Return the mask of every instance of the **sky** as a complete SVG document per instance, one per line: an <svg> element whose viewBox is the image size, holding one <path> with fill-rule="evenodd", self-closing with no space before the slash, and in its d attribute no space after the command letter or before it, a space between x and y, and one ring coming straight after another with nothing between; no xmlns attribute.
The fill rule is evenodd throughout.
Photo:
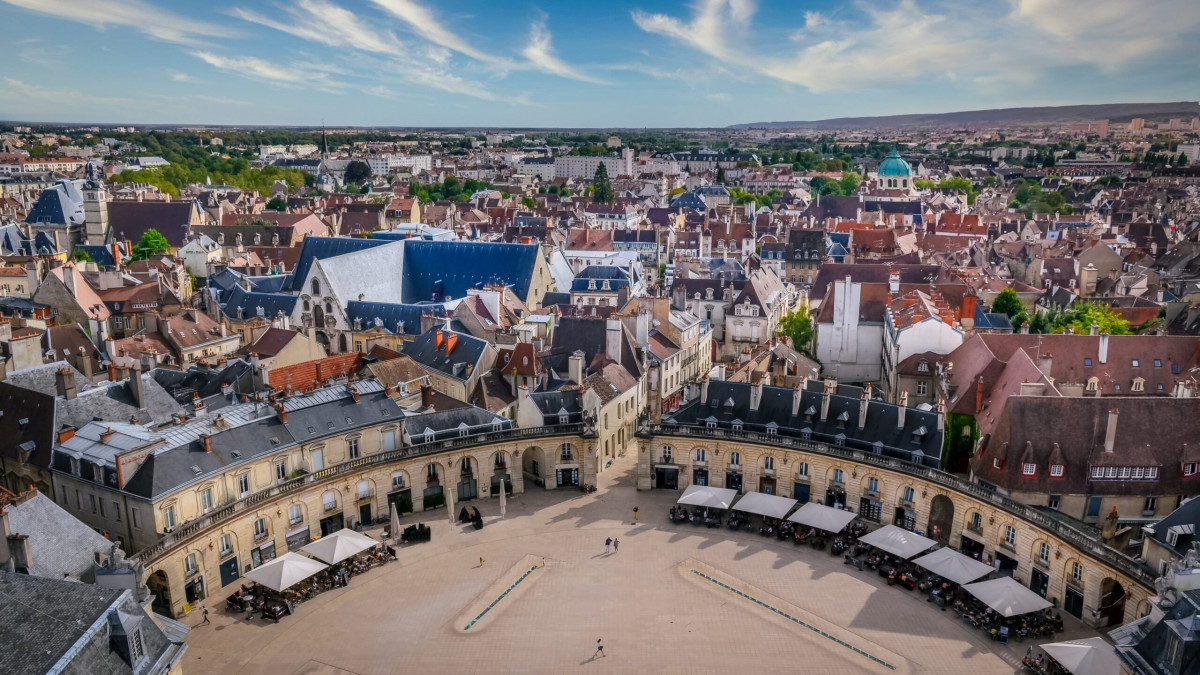
<svg viewBox="0 0 1200 675"><path fill-rule="evenodd" d="M935 112L1032 105L1197 100L1200 84L1200 3L1193 0L896 0L890 2L821 0L605 0L548 2L387 0L0 0L0 26L8 43L0 56L0 119L51 122L265 125L575 127L707 127L747 122Z"/></svg>

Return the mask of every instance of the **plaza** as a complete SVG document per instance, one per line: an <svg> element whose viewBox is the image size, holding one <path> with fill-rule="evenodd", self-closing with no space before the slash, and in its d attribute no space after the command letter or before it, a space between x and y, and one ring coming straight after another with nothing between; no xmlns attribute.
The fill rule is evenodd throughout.
<svg viewBox="0 0 1200 675"><path fill-rule="evenodd" d="M409 672L559 672L580 668L618 672L709 672L745 668L838 673L1014 673L1031 641L1001 645L961 620L954 611L940 611L919 593L889 586L877 574L843 565L842 557L746 532L671 524L666 514L679 493L671 490L635 491L633 456L618 458L592 495L573 491L531 491L508 500L503 518L496 499L469 502L484 512L484 529L451 523L445 509L405 517L401 527L420 521L433 528L432 542L397 546L398 561L355 577L348 587L331 590L301 604L277 624L225 611L223 600L231 589L214 590L207 603L213 625L200 625L200 613L192 612L184 667L187 672L362 673ZM1054 640L1090 637L1098 633L1066 616L1066 630ZM619 538L620 550L605 554L605 539ZM596 639L604 640L606 656L594 656Z"/></svg>

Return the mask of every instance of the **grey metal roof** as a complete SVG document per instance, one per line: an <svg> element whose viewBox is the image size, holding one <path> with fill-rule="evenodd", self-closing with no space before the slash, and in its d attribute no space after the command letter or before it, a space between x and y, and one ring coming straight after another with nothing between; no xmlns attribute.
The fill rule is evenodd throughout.
<svg viewBox="0 0 1200 675"><path fill-rule="evenodd" d="M0 573L0 671L8 675L41 675L49 671L121 597L124 591L107 589L71 581L55 580L21 574Z"/></svg>
<svg viewBox="0 0 1200 675"><path fill-rule="evenodd" d="M112 551L113 543L60 507L50 498L40 492L21 503L7 507L10 531L27 536L33 564L29 571L31 575L54 579L69 577L83 581L91 582L96 553L107 555Z"/></svg>

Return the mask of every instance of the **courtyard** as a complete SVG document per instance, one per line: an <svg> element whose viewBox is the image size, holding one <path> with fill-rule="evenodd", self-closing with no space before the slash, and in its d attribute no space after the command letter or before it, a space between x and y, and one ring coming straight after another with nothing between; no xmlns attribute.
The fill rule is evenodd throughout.
<svg viewBox="0 0 1200 675"><path fill-rule="evenodd" d="M502 518L497 500L472 500L484 515L484 529L450 523L446 509L405 517L400 525L421 522L433 528L432 542L397 546L398 561L353 578L348 587L331 590L303 603L277 624L225 611L224 599L235 587L214 590L207 602L212 625L200 625L199 612L192 611L184 670L193 673L559 672L577 669L613 672L712 672L745 668L836 673L1016 673L1030 640L1001 646L948 611L940 611L916 592L888 586L877 574L843 565L841 557L750 533L671 524L666 515L678 492L634 490L632 455L618 460L602 476L596 493L532 491L509 499ZM1066 615L1066 630L1054 640L1090 637L1097 633ZM619 551L605 553L605 538L620 539ZM606 656L593 655L597 638L603 638Z"/></svg>

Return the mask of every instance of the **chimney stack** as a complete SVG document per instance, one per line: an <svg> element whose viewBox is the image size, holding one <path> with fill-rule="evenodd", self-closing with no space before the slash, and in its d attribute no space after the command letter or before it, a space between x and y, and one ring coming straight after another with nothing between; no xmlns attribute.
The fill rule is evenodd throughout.
<svg viewBox="0 0 1200 675"><path fill-rule="evenodd" d="M946 411L946 404L944 398L939 398L937 410L938 414L937 427L939 431L944 431L944 427Z"/></svg>
<svg viewBox="0 0 1200 675"><path fill-rule="evenodd" d="M1109 335L1106 331L1099 333L1099 339L1098 360L1100 364L1104 364L1107 362Z"/></svg>
<svg viewBox="0 0 1200 675"><path fill-rule="evenodd" d="M858 429L864 429L867 421L867 414L871 395L869 382L865 387L861 396L858 418Z"/></svg>
<svg viewBox="0 0 1200 675"><path fill-rule="evenodd" d="M88 349L82 346L79 346L80 366L86 380L90 383L93 381L94 373L92 360Z"/></svg>
<svg viewBox="0 0 1200 675"><path fill-rule="evenodd" d="M1099 326L1097 322L1093 322L1090 327L1090 336L1097 336L1099 333Z"/></svg>
<svg viewBox="0 0 1200 675"><path fill-rule="evenodd" d="M427 408L432 407L433 403L433 385L423 384L421 388L421 401L422 407Z"/></svg>
<svg viewBox="0 0 1200 675"><path fill-rule="evenodd" d="M1039 357L1039 368L1042 373L1047 379L1051 378L1053 359L1052 354L1047 352L1043 354Z"/></svg>
<svg viewBox="0 0 1200 675"><path fill-rule="evenodd" d="M899 401L897 412L897 429L903 430L904 426L905 426L906 412L908 405L908 393L905 389L901 394Z"/></svg>
<svg viewBox="0 0 1200 675"><path fill-rule="evenodd" d="M750 411L757 411L761 401L763 384L762 386L762 377L755 377L752 373L751 377L754 381L751 386L750 399Z"/></svg>
<svg viewBox="0 0 1200 675"><path fill-rule="evenodd" d="M77 389L72 369L68 367L56 369L55 374L56 391L57 395L69 400L76 398L77 393Z"/></svg>
<svg viewBox="0 0 1200 675"><path fill-rule="evenodd" d="M791 413L793 417L797 417L800 413L800 408L802 400L803 387L802 384L796 384L793 388L792 397L793 395Z"/></svg>
<svg viewBox="0 0 1200 675"><path fill-rule="evenodd" d="M582 383L583 375L583 361L584 355L582 351L576 350L568 356L568 374L570 382L578 385Z"/></svg>
<svg viewBox="0 0 1200 675"><path fill-rule="evenodd" d="M703 405L707 402L708 396L709 378L706 374L701 381L700 400L701 405Z"/></svg>
<svg viewBox="0 0 1200 675"><path fill-rule="evenodd" d="M900 273L896 270L892 270L889 274L888 280L889 284L889 293L894 295L899 293L900 287ZM849 277L847 277L847 281L849 282Z"/></svg>
<svg viewBox="0 0 1200 675"><path fill-rule="evenodd" d="M607 357L615 362L620 362L621 350L621 338L622 324L619 319L607 319L606 324L606 339L605 348Z"/></svg>
<svg viewBox="0 0 1200 675"><path fill-rule="evenodd" d="M833 387L833 380L827 379L824 384L822 398L820 419L822 422L827 419Z"/></svg>
<svg viewBox="0 0 1200 675"><path fill-rule="evenodd" d="M1029 330L1030 328L1028 319L1021 324L1020 330L1021 334L1029 334Z"/></svg>
<svg viewBox="0 0 1200 675"><path fill-rule="evenodd" d="M1109 411L1105 438L1104 445L1104 452L1109 453L1114 451L1115 438L1119 412L1117 408L1114 408Z"/></svg>
<svg viewBox="0 0 1200 675"><path fill-rule="evenodd" d="M287 423L287 411L282 403L276 403L276 409L277 415L280 423L285 424Z"/></svg>
<svg viewBox="0 0 1200 675"><path fill-rule="evenodd" d="M130 373L130 387L131 393L139 410L146 408L145 394L140 369L136 363L132 365Z"/></svg>

